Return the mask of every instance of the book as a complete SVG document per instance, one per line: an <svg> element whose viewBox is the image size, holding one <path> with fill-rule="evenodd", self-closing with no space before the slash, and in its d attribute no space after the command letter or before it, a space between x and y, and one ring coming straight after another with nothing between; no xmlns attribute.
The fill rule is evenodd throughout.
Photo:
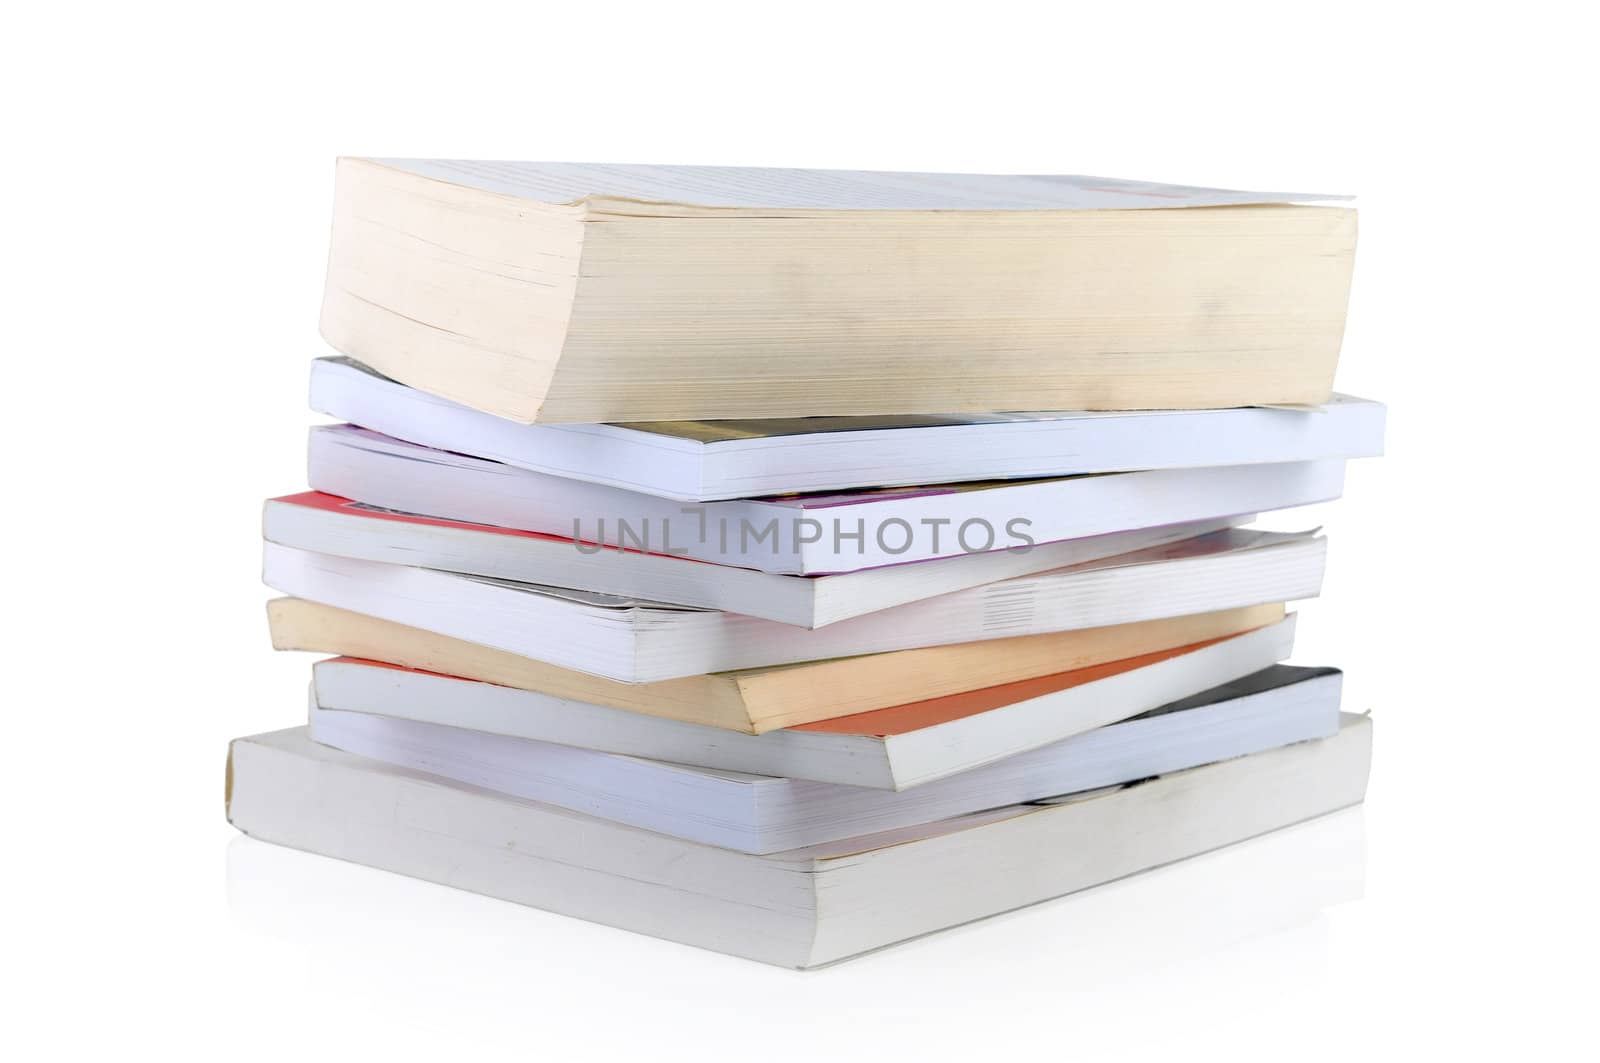
<svg viewBox="0 0 1600 1063"><path fill-rule="evenodd" d="M561 711L568 702L581 702L751 734L1019 681L1197 643L1274 624L1285 616L1284 605L1278 603L1110 626L837 658L634 684L611 680L347 610L289 597L267 603L273 648L357 658L535 692L541 703Z"/></svg>
<svg viewBox="0 0 1600 1063"><path fill-rule="evenodd" d="M815 576L774 573L616 547L592 550L561 536L420 516L377 508L317 491L267 500L263 515L263 538L268 542L318 553L431 568L556 587L576 588L664 603L718 609L809 628L993 582L1135 552L1247 523L1254 515L1172 524L1042 544L1026 550L998 550Z"/></svg>
<svg viewBox="0 0 1600 1063"><path fill-rule="evenodd" d="M1075 894L1036 913L1026 909L971 929L969 941L920 940L914 947L924 965L975 960L992 971L1016 972L1018 959L1040 959L1050 983L1036 986L1040 994L1098 994L1111 984L1138 984L1153 973L1178 968L1207 971L1256 945L1313 931L1312 942L1334 910L1362 900L1367 891L1368 819L1359 805ZM628 935L541 913L519 913L487 898L447 895L431 883L341 860L321 859L238 833L226 847L228 912L235 924L308 955L330 951L363 955L388 942L438 958L432 969L454 978L458 969L471 969L479 986L513 983L527 956L567 955L570 948L605 953L613 962L648 963L670 978L687 958L665 943L631 941ZM401 965L387 984L410 988L409 969ZM728 971L707 971L707 979L720 986ZM509 1009L504 1023L509 1031L522 1019ZM412 999L429 1000L430 987L422 986ZM387 971L379 958L369 972Z"/></svg>
<svg viewBox="0 0 1600 1063"><path fill-rule="evenodd" d="M1110 881L1355 805L1363 799L1370 766L1371 722L1346 715L1337 734L1124 786L1035 804L1018 805L768 856L730 851L456 783L315 744L303 727L235 740L229 748L225 808L230 823L255 838L691 945L787 967L810 968Z"/></svg>
<svg viewBox="0 0 1600 1063"><path fill-rule="evenodd" d="M740 852L772 853L920 824L985 810L1121 784L1334 734L1338 729L1340 677L1336 670L1278 666L1141 714L965 772L899 792L696 767L369 713L329 709L311 702L309 728L313 741L355 754L478 787Z"/></svg>
<svg viewBox="0 0 1600 1063"><path fill-rule="evenodd" d="M331 346L406 384L515 421L579 423L1045 409L1213 408L1327 402L1342 337L1356 237L1356 213L1316 195L1239 192L1093 178L349 158L339 161L321 331Z"/></svg>
<svg viewBox="0 0 1600 1063"><path fill-rule="evenodd" d="M1144 471L1033 481L949 485L702 503L683 503L414 445L350 426L328 426L310 431L309 483L313 489L375 507L409 514L528 531L770 572L807 575L837 573L1001 550L1023 552L1042 544L1170 524L1226 518L1331 500L1343 491L1344 462L1338 460Z"/></svg>
<svg viewBox="0 0 1600 1063"><path fill-rule="evenodd" d="M363 661L339 659L314 665L314 695L319 706L706 767L880 789L906 789L965 771L1142 713L1266 668L1288 657L1293 648L1294 618L1290 617L1257 630L1040 677L751 735L612 708L560 701L541 694Z"/></svg>
<svg viewBox="0 0 1600 1063"><path fill-rule="evenodd" d="M1314 597L1320 590L1327 543L1320 536L1231 529L1163 547L943 595L810 630L749 616L308 552L264 543L263 581L280 592L624 682L643 682L803 661L1118 624Z"/></svg>
<svg viewBox="0 0 1600 1063"><path fill-rule="evenodd" d="M1382 403L1336 394L1320 407L904 415L563 425L524 424L478 411L387 378L350 358L333 357L312 362L310 404L315 411L398 439L535 471L687 502L891 486L1055 477L1095 473L1370 457L1382 454L1386 411Z"/></svg>

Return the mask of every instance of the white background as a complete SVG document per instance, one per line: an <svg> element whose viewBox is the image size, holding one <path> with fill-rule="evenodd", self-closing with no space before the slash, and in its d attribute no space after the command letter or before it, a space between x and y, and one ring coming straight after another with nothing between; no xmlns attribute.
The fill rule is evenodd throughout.
<svg viewBox="0 0 1600 1063"><path fill-rule="evenodd" d="M1310 12L1279 4L914 5L472 4L40 6L9 9L0 49L3 108L6 507L4 806L6 1038L65 1052L146 1043L176 1058L644 1058L1141 1057L1342 1059L1592 1043L1596 720L1593 544L1597 302L1593 39L1571 4L1339 6ZM1345 501L1324 510L1333 546L1326 596L1303 607L1299 661L1345 666L1349 707L1375 713L1378 763L1365 811L817 973L783 972L239 839L221 816L225 740L300 720L307 660L269 653L257 576L259 499L301 487L307 359L323 352L315 328L336 155L340 153L1103 174L1211 185L1359 193L1362 234L1339 388L1391 404L1390 456L1353 468Z"/></svg>

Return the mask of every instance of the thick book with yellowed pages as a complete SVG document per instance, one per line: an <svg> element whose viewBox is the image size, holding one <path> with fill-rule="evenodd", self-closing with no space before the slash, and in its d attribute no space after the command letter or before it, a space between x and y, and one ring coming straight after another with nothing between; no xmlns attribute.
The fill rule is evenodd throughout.
<svg viewBox="0 0 1600 1063"><path fill-rule="evenodd" d="M1328 401L1342 337L1356 240L1356 212L1321 195L1243 192L1095 178L349 158L338 162L333 229L320 329L331 345L397 381L525 424L1040 410L1189 409Z"/></svg>
<svg viewBox="0 0 1600 1063"><path fill-rule="evenodd" d="M355 612L299 599L283 598L268 603L273 647L365 659L540 693L552 701L579 702L751 734L1019 681L1223 637L1276 623L1286 615L1281 603L1104 627L854 656L784 666L700 675L639 684L616 681Z"/></svg>

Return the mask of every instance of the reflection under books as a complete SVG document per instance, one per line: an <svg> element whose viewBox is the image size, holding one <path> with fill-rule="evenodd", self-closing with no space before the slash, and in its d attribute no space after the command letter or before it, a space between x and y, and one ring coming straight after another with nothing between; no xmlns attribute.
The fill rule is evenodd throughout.
<svg viewBox="0 0 1600 1063"><path fill-rule="evenodd" d="M977 923L919 938L831 968L825 979L878 979L891 970L895 979L980 986L1002 977L1014 984L1037 976L1058 989L1099 990L1120 979L1195 961L1244 946L1261 945L1279 965L1286 959L1295 969L1272 974L1291 978L1322 966L1321 934L1313 932L1330 908L1363 898L1367 848L1363 810L1357 806L1127 878L983 920L983 933L970 933ZM401 1007L413 996L417 1005L441 1006L440 993L477 1012L485 998L516 994L518 987L549 980L552 957L577 981L590 971L607 979L671 977L685 993L701 970L721 986L732 962L744 979L789 978L788 973L699 950L704 965L686 965L682 946L660 941L644 944L633 934L341 861L335 861L238 836L226 848L226 896L234 922L247 931L307 948L319 972Z"/></svg>

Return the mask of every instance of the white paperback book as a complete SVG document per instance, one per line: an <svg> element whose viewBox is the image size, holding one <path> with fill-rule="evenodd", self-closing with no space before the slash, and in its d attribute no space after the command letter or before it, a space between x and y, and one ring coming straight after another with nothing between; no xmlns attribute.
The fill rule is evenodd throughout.
<svg viewBox="0 0 1600 1063"><path fill-rule="evenodd" d="M399 514L315 491L266 501L263 516L263 536L267 542L323 554L423 567L556 587L578 588L631 598L723 610L810 628L980 585L1130 553L1248 523L1254 515L1157 526L1038 545L1028 550L997 550L819 576L772 573L634 550L582 548L570 538Z"/></svg>
<svg viewBox="0 0 1600 1063"><path fill-rule="evenodd" d="M808 630L754 617L309 552L266 542L263 581L283 593L623 682L638 683L747 668L1125 623L1314 597L1320 592L1327 541L1314 533L1287 534L1232 528L1165 546L947 594Z"/></svg>
<svg viewBox="0 0 1600 1063"><path fill-rule="evenodd" d="M900 792L711 769L485 733L463 726L449 726L310 705L310 734L314 741L353 753L509 795L540 801L618 822L742 852L774 853L1138 780L1334 734L1338 729L1340 678L1338 671L1280 665L1139 715L969 771Z"/></svg>
<svg viewBox="0 0 1600 1063"><path fill-rule="evenodd" d="M420 446L348 425L312 428L309 438L309 484L314 490L401 513L540 533L776 573L827 574L1000 550L1024 551L1040 544L1185 522L1210 520L1328 501L1343 491L1344 461L1330 460L1156 470L1001 483L961 484L699 503L686 503Z"/></svg>
<svg viewBox="0 0 1600 1063"><path fill-rule="evenodd" d="M777 854L756 855L710 846L439 778L315 744L303 727L235 740L229 749L226 807L230 823L259 839L691 945L792 968L813 967L1124 877L1360 803L1371 765L1371 723L1366 717L1345 715L1336 734L1122 786L1034 804L1013 806Z"/></svg>
<svg viewBox="0 0 1600 1063"><path fill-rule="evenodd" d="M314 665L313 699L323 708L465 729L476 732L752 774L887 790L906 790L987 765L1126 719L1269 668L1293 653L1294 616L1233 636L1001 685L752 734L370 661L338 657Z"/></svg>
<svg viewBox="0 0 1600 1063"><path fill-rule="evenodd" d="M1053 477L1096 473L1371 457L1382 454L1386 411L1382 403L1339 394L1317 408L1242 407L1222 409L801 418L619 424L524 424L482 412L387 378L350 358L338 357L313 360L309 404L321 413L404 441L535 471L683 501L709 501L889 486Z"/></svg>

